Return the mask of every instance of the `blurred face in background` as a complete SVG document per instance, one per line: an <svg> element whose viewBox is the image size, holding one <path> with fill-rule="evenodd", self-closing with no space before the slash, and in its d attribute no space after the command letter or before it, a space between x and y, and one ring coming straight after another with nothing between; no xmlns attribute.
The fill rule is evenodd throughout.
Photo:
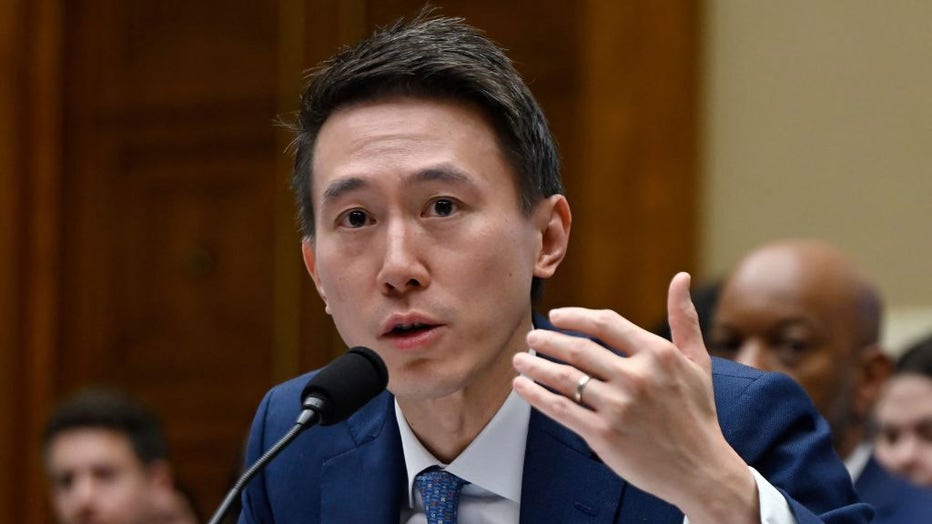
<svg viewBox="0 0 932 524"><path fill-rule="evenodd" d="M886 468L918 485L932 487L932 379L922 375L907 373L893 377L885 387L876 411L876 417L879 430L875 444L875 453L879 462Z"/></svg>
<svg viewBox="0 0 932 524"><path fill-rule="evenodd" d="M851 453L863 437L863 427L880 387L889 372L889 360L872 340L865 325L874 322L861 305L865 287L844 258L821 244L787 242L758 250L742 261L721 290L708 345L713 355L731 359L758 369L783 372L795 379L806 391L819 411L831 427L836 449L843 458Z"/></svg>
<svg viewBox="0 0 932 524"><path fill-rule="evenodd" d="M80 428L63 431L51 439L46 450L47 471L51 482L51 497L57 519L63 524L142 524L152 522L152 492L170 484L167 466L160 462L150 465L143 464L136 454L128 437L121 432L103 428Z"/></svg>

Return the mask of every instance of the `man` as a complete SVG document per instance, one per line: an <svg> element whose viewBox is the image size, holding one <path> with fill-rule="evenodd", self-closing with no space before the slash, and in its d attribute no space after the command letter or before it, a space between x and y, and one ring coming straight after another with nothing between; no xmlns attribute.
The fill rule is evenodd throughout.
<svg viewBox="0 0 932 524"><path fill-rule="evenodd" d="M557 156L547 124L531 94L500 48L460 20L423 16L381 31L323 64L305 92L299 117L294 182L303 235L302 250L306 266L345 344L372 347L390 370L388 389L343 423L303 433L244 492L242 522L594 522L694 522L759 522L778 513L788 522L865 522L871 510L856 503L843 468L830 452L827 430L792 381L721 361L712 363L703 345L684 273L673 278L668 299L673 343L638 328L613 312L570 308L551 311L549 320L532 314L531 299L560 263L567 248L571 215L560 181ZM249 464L291 427L307 375L274 388L259 406L247 450ZM584 333L628 355L626 359L588 339L557 332L556 328ZM770 400L777 394L786 402L777 409Z"/></svg>
<svg viewBox="0 0 932 524"><path fill-rule="evenodd" d="M884 387L875 413L878 430L876 441L876 455L879 462L889 470L917 485L932 489L932 335L910 346L897 362L895 374Z"/></svg>
<svg viewBox="0 0 932 524"><path fill-rule="evenodd" d="M872 406L890 370L890 361L879 345L882 306L878 291L847 256L825 243L806 240L784 240L762 246L741 260L721 289L709 344L711 352L760 369L787 373L801 384L832 428L834 448L845 462L861 499L875 506L875 523L918 523L920 515L932 515L932 504L928 496L887 474L874 459L868 441L868 420Z"/></svg>
<svg viewBox="0 0 932 524"><path fill-rule="evenodd" d="M51 498L57 519L63 524L91 522L105 524L154 524L162 521L159 501L170 498L173 492L172 476L166 457L166 448L157 419L140 404L120 393L104 389L87 389L76 394L59 405L49 418L44 433L44 450L46 466L51 485Z"/></svg>

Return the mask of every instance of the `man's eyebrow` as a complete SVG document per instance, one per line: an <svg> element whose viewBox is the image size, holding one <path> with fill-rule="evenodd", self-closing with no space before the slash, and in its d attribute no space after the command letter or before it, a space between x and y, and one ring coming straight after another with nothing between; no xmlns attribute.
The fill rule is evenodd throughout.
<svg viewBox="0 0 932 524"><path fill-rule="evenodd" d="M406 179L404 183L408 187L420 183L436 181L447 182L458 184L474 184L471 179L464 171L449 165L441 165L424 169L415 173ZM334 200L349 192L368 186L370 182L360 177L348 177L334 181L323 191L322 198L323 202Z"/></svg>
<svg viewBox="0 0 932 524"><path fill-rule="evenodd" d="M356 177L350 177L337 180L328 186L322 194L322 201L326 202L327 201L337 199L342 195L351 191L364 187L369 184L364 179Z"/></svg>
<svg viewBox="0 0 932 524"><path fill-rule="evenodd" d="M450 165L441 165L436 167L428 168L418 172L407 181L407 185L412 185L416 183L423 182L439 181L450 182L460 184L472 184L471 178L464 172Z"/></svg>

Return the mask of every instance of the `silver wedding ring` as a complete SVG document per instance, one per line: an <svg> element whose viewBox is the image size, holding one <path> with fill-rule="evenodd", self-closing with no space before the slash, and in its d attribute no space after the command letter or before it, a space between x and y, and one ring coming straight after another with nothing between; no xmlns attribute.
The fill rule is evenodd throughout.
<svg viewBox="0 0 932 524"><path fill-rule="evenodd" d="M574 402L581 404L582 402L582 397L583 391L586 386L591 379L591 376L587 374L583 374L577 382L575 391L574 396Z"/></svg>

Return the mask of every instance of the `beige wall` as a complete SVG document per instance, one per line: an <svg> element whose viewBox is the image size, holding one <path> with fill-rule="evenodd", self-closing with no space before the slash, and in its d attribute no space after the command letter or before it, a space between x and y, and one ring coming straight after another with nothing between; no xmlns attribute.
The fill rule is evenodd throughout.
<svg viewBox="0 0 932 524"><path fill-rule="evenodd" d="M790 236L821 237L850 252L878 281L891 308L887 342L896 347L926 329L932 330L932 25L932 2L898 0L889 2L792 0L779 2L707 0L705 28L702 229L700 258L705 278L725 273L741 254L767 240Z"/></svg>

